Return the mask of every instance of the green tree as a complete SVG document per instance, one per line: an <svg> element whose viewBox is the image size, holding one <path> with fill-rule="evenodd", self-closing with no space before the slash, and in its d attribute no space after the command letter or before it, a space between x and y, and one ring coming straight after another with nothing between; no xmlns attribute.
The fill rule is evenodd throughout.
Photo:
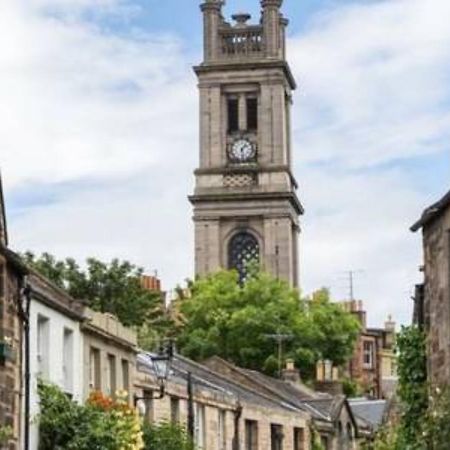
<svg viewBox="0 0 450 450"><path fill-rule="evenodd" d="M144 347L150 349L154 343L171 329L171 322L166 312L160 293L147 290L142 287L141 282L143 270L128 262L114 259L108 264L95 258L88 258L83 270L73 258L58 260L52 255L45 253L38 257L27 251L22 257L25 263L63 289L74 298L84 301L94 310L114 314L126 326L139 326L139 335L142 339Z"/></svg>
<svg viewBox="0 0 450 450"><path fill-rule="evenodd" d="M191 296L182 300L179 307L184 323L178 341L181 352L194 359L201 360L214 355L219 355L241 366L274 374L278 367L276 342L268 336L275 334L289 335L290 339L284 345L284 357L294 359L306 377L313 375L316 361L321 358L329 359L340 365L350 357L359 328L358 322L338 305L331 302L327 290L321 290L310 299L301 299L297 290L290 288L285 282L277 280L262 272L258 272L241 286L238 282L238 274L234 271L222 271L196 281L190 286Z"/></svg>

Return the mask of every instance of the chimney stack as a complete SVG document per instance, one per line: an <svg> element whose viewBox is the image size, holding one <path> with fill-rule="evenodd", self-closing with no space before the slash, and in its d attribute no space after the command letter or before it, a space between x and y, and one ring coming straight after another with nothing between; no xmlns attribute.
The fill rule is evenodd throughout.
<svg viewBox="0 0 450 450"><path fill-rule="evenodd" d="M326 393L334 396L343 394L343 386L339 379L339 371L337 367L334 367L332 361L326 360L321 360L317 362L316 369L316 378L315 389L319 392Z"/></svg>
<svg viewBox="0 0 450 450"><path fill-rule="evenodd" d="M301 379L300 372L295 366L294 360L290 359L289 358L286 362L286 367L282 372L281 376L282 380L290 383L294 383L296 384L301 382Z"/></svg>

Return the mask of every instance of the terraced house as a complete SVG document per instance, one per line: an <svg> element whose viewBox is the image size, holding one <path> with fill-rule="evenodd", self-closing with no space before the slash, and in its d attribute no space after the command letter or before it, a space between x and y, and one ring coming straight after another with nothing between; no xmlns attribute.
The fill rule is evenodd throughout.
<svg viewBox="0 0 450 450"><path fill-rule="evenodd" d="M427 334L428 362L428 374L431 382L438 384L448 384L450 377L450 190L446 195L425 210L420 218L411 228L414 233L422 229L424 263L423 267L424 279L424 285L417 286L416 293L415 318L424 328Z"/></svg>
<svg viewBox="0 0 450 450"><path fill-rule="evenodd" d="M12 253L7 249L8 239L5 208L1 178L0 179L0 428L7 429L11 432L7 449L12 450L19 449L22 426L20 418L22 409L22 388L23 384L21 375L22 345L22 325L25 318L25 312L22 307L23 293L25 282L26 271Z"/></svg>

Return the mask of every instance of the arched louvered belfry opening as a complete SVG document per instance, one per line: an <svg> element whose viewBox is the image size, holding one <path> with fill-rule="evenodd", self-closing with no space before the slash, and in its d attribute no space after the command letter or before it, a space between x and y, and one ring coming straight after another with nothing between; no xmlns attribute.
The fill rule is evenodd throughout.
<svg viewBox="0 0 450 450"><path fill-rule="evenodd" d="M239 274L239 278L241 283L245 282L248 277L248 273L249 265L253 263L259 264L260 260L260 247L257 239L250 233L246 231L241 231L237 233L230 239L228 247L228 267L231 269L236 269Z"/></svg>

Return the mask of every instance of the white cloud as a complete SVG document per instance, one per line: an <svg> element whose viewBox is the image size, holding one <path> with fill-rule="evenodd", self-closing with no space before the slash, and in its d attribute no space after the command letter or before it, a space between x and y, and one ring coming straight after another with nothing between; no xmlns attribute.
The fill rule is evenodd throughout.
<svg viewBox="0 0 450 450"><path fill-rule="evenodd" d="M7 1L0 16L0 26L9 40L0 42L0 68L2 73L0 115L3 119L0 124L0 134L2 138L2 165L11 186L26 182L58 182L85 177L109 177L157 166L165 152L154 150L166 147L169 155L179 149L181 135L195 136L195 119L187 120L183 112L194 107L194 96L185 95L186 91L194 91L194 86L179 43L174 39L145 35L121 37L105 33L100 29L80 20L68 22L24 7L21 3ZM175 130L171 126L173 122L179 123Z"/></svg>
<svg viewBox="0 0 450 450"><path fill-rule="evenodd" d="M11 205L10 232L14 245L21 249L49 250L59 255L112 257L119 256L160 271L167 288L191 275L193 254L191 215L186 196L192 189L192 172L197 160L197 106L195 81L189 66L198 59L185 54L187 45L170 35L161 37L135 30L128 35L115 35L86 20L82 13L88 7L100 14L136 13L132 1L38 0L4 0L0 5L0 28L9 41L0 41L0 134L2 138L0 158L9 197L18 192L58 191L57 200L35 207ZM302 283L307 291L323 285L330 285L338 298L346 294L341 272L352 268L366 271L356 281L357 295L365 299L375 323L382 321L390 311L405 322L409 319L408 292L416 277L420 248L419 238L409 235L408 228L424 203L432 199L432 192L418 192L406 169L396 161L439 151L449 136L449 110L438 107L449 100L448 66L450 47L450 32L446 24L450 3L436 0L394 0L341 6L320 16L303 34L290 40L290 61L302 87L296 98L294 124L301 195L307 209L302 240Z"/></svg>
<svg viewBox="0 0 450 450"><path fill-rule="evenodd" d="M450 112L437 107L450 99L448 78L450 70L450 30L447 19L450 14L450 3L445 0L392 0L343 6L323 15L311 25L306 35L295 38L291 46L290 54L294 70L302 85L302 96L297 100L303 103L303 111L296 123L296 132L302 147L301 157L304 162L334 160L346 167L358 168L443 150L441 142L450 140Z"/></svg>

